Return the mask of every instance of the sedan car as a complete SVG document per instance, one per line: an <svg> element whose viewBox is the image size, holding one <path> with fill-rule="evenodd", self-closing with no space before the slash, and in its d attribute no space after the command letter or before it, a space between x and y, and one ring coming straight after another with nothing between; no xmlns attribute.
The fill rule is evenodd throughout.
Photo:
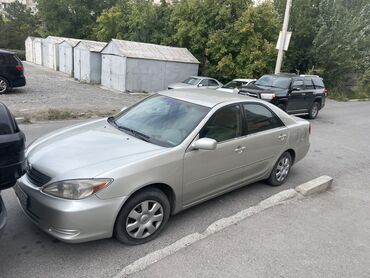
<svg viewBox="0 0 370 278"><path fill-rule="evenodd" d="M193 88L201 88L216 89L222 86L223 84L217 80L212 78L199 76L191 76L182 82L173 84L169 84L168 89L174 89Z"/></svg>
<svg viewBox="0 0 370 278"><path fill-rule="evenodd" d="M18 178L21 177L25 170L25 155L24 151L25 147L25 137L23 133L19 128L14 118L6 106L0 102L0 236L4 229L6 224L6 210L1 197L1 191L11 187L15 184Z"/></svg>
<svg viewBox="0 0 370 278"><path fill-rule="evenodd" d="M310 124L305 120L290 116L272 104L250 97L211 90L186 89L159 92L112 117L97 120L56 131L37 140L27 150L28 171L18 182L15 191L27 216L46 232L65 242L81 242L114 236L120 241L127 244L141 244L153 239L162 231L170 216L190 207L232 190L260 180L267 180L273 186L281 185L287 178L292 165L302 159L308 153Z"/></svg>
<svg viewBox="0 0 370 278"><path fill-rule="evenodd" d="M247 85L252 83L256 81L256 79L233 79L233 80L227 83L221 87L216 90L221 91L222 91L230 93L238 93L239 91L238 89L243 86L247 86Z"/></svg>

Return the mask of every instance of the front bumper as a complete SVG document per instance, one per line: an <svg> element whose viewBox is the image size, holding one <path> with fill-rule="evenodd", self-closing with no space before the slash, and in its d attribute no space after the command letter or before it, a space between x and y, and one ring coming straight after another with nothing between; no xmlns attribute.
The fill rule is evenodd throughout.
<svg viewBox="0 0 370 278"><path fill-rule="evenodd" d="M4 230L6 225L7 215L5 207L3 201L1 197L1 194L0 197L0 238Z"/></svg>
<svg viewBox="0 0 370 278"><path fill-rule="evenodd" d="M41 188L32 185L25 174L17 183L14 189L20 204L26 215L37 225L43 230L61 241L72 243L77 243L112 237L116 217L122 205L125 201L127 197L121 197L103 200L94 195L85 199L79 200L68 200L49 196L41 192Z"/></svg>

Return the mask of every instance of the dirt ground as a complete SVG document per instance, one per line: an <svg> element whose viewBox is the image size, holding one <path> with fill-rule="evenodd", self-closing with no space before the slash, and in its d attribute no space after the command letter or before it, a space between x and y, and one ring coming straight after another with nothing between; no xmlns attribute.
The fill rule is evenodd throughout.
<svg viewBox="0 0 370 278"><path fill-rule="evenodd" d="M32 63L24 62L27 85L21 88L15 88L6 94L0 95L0 101L6 104L16 117L21 117L42 120L48 120L98 116L114 114L122 108L133 104L147 96L147 94L132 94L108 90L103 88L98 85L82 84L66 74L49 69Z"/></svg>

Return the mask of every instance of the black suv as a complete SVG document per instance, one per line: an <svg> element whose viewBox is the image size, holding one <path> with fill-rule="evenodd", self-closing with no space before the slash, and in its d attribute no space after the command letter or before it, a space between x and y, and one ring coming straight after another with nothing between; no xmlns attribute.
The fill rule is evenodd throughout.
<svg viewBox="0 0 370 278"><path fill-rule="evenodd" d="M0 102L0 236L6 224L6 211L1 196L1 190L3 190L11 187L17 182L15 181L24 174L26 166L25 159L25 137L23 133L19 128L13 116L4 104Z"/></svg>
<svg viewBox="0 0 370 278"><path fill-rule="evenodd" d="M316 118L320 110L324 107L327 94L323 81L319 76L313 75L278 74L273 74L269 75L264 75L253 84L249 84L245 87L240 88L239 93L241 94L266 100L274 104L283 110L290 114L307 114L310 119Z"/></svg>
<svg viewBox="0 0 370 278"><path fill-rule="evenodd" d="M21 87L26 85L26 80L24 74L24 68L21 60L17 57L15 53L3 50L0 49L0 94L6 93L10 88L17 87Z"/></svg>

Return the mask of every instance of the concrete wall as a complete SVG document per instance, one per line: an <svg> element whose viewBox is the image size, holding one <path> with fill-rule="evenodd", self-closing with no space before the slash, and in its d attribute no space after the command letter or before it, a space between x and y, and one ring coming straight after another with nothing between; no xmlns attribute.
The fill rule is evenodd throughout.
<svg viewBox="0 0 370 278"><path fill-rule="evenodd" d="M198 71L198 64L192 64L173 62L153 60L127 58L126 79L126 91L147 91L149 92L167 89L168 84L179 82L192 75L197 75Z"/></svg>

